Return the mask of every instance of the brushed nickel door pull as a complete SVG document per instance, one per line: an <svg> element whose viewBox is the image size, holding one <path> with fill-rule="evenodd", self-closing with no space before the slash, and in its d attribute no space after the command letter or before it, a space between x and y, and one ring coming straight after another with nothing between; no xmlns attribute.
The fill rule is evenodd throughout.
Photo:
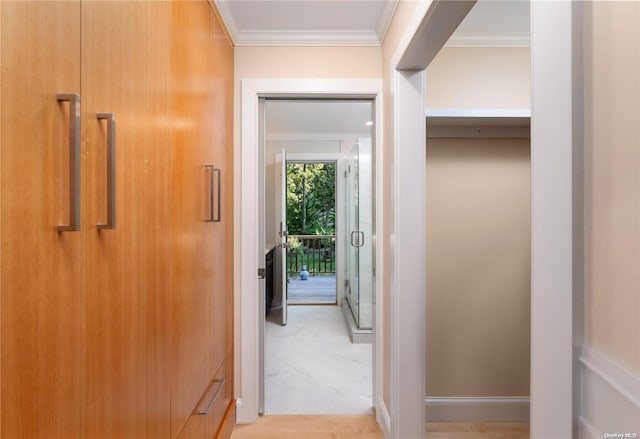
<svg viewBox="0 0 640 439"><path fill-rule="evenodd" d="M56 225L59 232L80 231L80 95L76 93L59 93L56 95L58 102L68 101L70 105L69 114L69 223Z"/></svg>
<svg viewBox="0 0 640 439"><path fill-rule="evenodd" d="M198 407L194 413L194 414L199 415L207 416L211 411L215 402L217 399L225 383L225 379L214 379L203 396L203 400L207 400L205 398L210 392L216 383L218 385L208 403L205 408Z"/></svg>
<svg viewBox="0 0 640 439"><path fill-rule="evenodd" d="M204 222L215 222L214 215L214 173L215 169L213 164L205 164L201 165L209 172L209 188L207 196L208 201L209 209L208 215Z"/></svg>
<svg viewBox="0 0 640 439"><path fill-rule="evenodd" d="M103 113L97 113L97 120L107 119L107 222L97 224L97 230L108 229L116 229L116 189L115 185L116 178L115 173L116 159L115 155L116 137L116 122L114 113L107 112Z"/></svg>
<svg viewBox="0 0 640 439"><path fill-rule="evenodd" d="M212 172L217 174L217 215L215 218L212 211L212 222L221 222L221 186L222 182L221 179L222 169L213 167ZM213 191L213 184L212 189ZM213 196L212 201L213 203Z"/></svg>

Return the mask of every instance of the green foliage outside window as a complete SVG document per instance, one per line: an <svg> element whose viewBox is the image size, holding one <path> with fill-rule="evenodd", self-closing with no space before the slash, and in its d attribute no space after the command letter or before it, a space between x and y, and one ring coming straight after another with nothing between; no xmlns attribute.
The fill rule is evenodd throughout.
<svg viewBox="0 0 640 439"><path fill-rule="evenodd" d="M336 180L336 163L287 163L287 227L290 235L335 235L335 202Z"/></svg>

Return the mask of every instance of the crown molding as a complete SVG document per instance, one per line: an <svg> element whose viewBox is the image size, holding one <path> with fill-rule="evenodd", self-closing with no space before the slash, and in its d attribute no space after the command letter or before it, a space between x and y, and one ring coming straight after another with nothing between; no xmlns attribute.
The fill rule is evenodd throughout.
<svg viewBox="0 0 640 439"><path fill-rule="evenodd" d="M394 0L390 1L388 0L383 2L383 7L377 22L375 31L380 42L383 42L385 38L391 23L393 15L394 15L398 5L398 0Z"/></svg>
<svg viewBox="0 0 640 439"><path fill-rule="evenodd" d="M238 26L235 20L228 1L213 0L216 6L224 24L225 25L234 45L237 45L239 30Z"/></svg>
<svg viewBox="0 0 640 439"><path fill-rule="evenodd" d="M381 46L381 41L375 31L314 31L300 30L298 31L240 31L234 39L236 46Z"/></svg>
<svg viewBox="0 0 640 439"><path fill-rule="evenodd" d="M485 32L456 32L447 42L444 47L500 47L504 48L513 47L531 47L530 33L526 32L499 33Z"/></svg>

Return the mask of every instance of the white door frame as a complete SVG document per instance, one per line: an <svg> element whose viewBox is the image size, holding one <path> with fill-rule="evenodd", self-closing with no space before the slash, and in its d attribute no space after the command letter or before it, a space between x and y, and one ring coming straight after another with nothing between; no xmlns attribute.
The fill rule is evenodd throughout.
<svg viewBox="0 0 640 439"><path fill-rule="evenodd" d="M537 439L578 437L580 390L578 358L582 343L584 310L583 299L583 131L581 85L582 78L580 2L561 1L551 2L533 0L531 12L532 78L531 175L532 206L531 373L531 438ZM439 44L433 33L440 37L446 34L442 29L460 24L459 10L462 2L426 1L419 6L389 67L392 76L394 151L395 195L393 206L395 224L390 225L396 244L393 250L394 266L391 282L392 340L398 347L392 348L390 437L396 439L408 437L419 438L424 435L424 410L419 414L413 405L416 397L407 386L416 372L399 361L410 357L410 344L418 348L419 336L406 340L402 338L408 329L396 316L409 312L397 298L400 293L407 295L401 284L406 251L400 245L408 238L402 222L409 213L407 202L398 197L403 185L401 174L412 156L403 152L404 148L412 149L420 160L425 147L424 124L406 124L406 111L419 111L424 118L424 109L417 110L420 93L424 98L425 84L412 79L422 74L437 51L432 46ZM413 167L416 195L425 198L423 182L426 167ZM426 263L425 247L414 251ZM425 314L416 313L416 317L424 321ZM419 386L423 377L413 383ZM413 402L403 401L409 396Z"/></svg>
<svg viewBox="0 0 640 439"><path fill-rule="evenodd" d="M342 249L342 237L346 235L344 229L344 209L339 203L344 201L344 182L340 177L344 172L344 155L342 152L338 153L325 153L315 152L293 153L287 152L287 156L286 161L290 163L308 162L315 163L322 162L335 164L336 187L335 188L335 235L340 238L336 240L336 253L335 257L336 279L336 305L340 305L345 294L344 289L344 282L345 274L339 269L344 265L345 261L344 249Z"/></svg>
<svg viewBox="0 0 640 439"><path fill-rule="evenodd" d="M573 89L580 79L574 75L574 67L581 69L576 59L575 33L578 29L574 16L577 6L572 2L534 2L532 7L532 283L531 426L533 439L553 437L575 437L576 404L580 389L576 377L574 343L580 344L582 311L581 266L582 215L581 204L581 128L579 92ZM382 179L380 153L382 135L381 84L379 80L242 80L242 147L235 157L242 167L234 197L242 203L236 224L235 267L241 273L236 284L236 365L236 395L239 400L238 423L254 422L257 418L258 362L258 281L256 275L258 264L258 155L256 150L258 143L258 95L340 96L368 93L376 97L376 228L382 231ZM404 375L407 360L419 359L425 348L417 346L423 334L412 334L417 338L411 341L404 338L406 327L397 325L403 303L396 294L401 283L403 246L382 250L378 241L375 264L381 268L381 256L385 250L392 255L391 328L392 344L391 372L391 388L390 437L421 437L424 418L423 399L408 401L404 395L416 396L410 385L423 390L424 370L417 376ZM401 57L404 65L411 65L410 53L419 54L412 45L415 38L428 24L431 6L454 7L457 2L426 2L420 4L390 66L392 80L393 118L394 145L387 145L401 154L393 159L411 159L399 148L424 149L424 123L406 124L397 115L418 105L418 96L424 94L424 83L419 91L411 79L423 74L424 66L411 73L399 71ZM401 198L403 179L397 173L404 165L393 162L394 198L389 208L394 210L394 224L390 225L393 246L406 242L400 222L417 210ZM381 390L381 343L375 343L376 360L374 375L374 390ZM376 271L376 303L381 303L381 270ZM377 413L386 413L386 407L379 407L380 398L374 395ZM424 280L420 275L418 287L411 287L411 297L418 293ZM416 315L424 322L425 309L417 307ZM412 345L419 349L406 357L401 356ZM379 306L376 312L376 324L382 325ZM422 166L422 175L414 175L420 183L427 168ZM415 436L398 436L414 430ZM413 246L421 243L414 235ZM426 254L422 248L417 250L426 259ZM384 328L377 326L378 334Z"/></svg>
<svg viewBox="0 0 640 439"><path fill-rule="evenodd" d="M235 393L237 400L237 423L251 423L257 420L259 405L259 293L257 271L260 266L259 223L259 97L349 98L374 98L376 121L375 128L376 148L375 193L381 195L383 186L382 175L382 81L375 79L343 79L328 80L306 79L241 79L241 150L237 151L234 158L240 165L240 173L234 192L234 198L240 201L240 211L236 218L234 260L236 272L235 298L235 345L239 347L235 352L235 374L236 378ZM382 385L382 343L378 339L382 326L381 308L376 305L374 329L374 405ZM383 208L382 199L377 198L375 210L375 230L382 230ZM375 304L382 304L382 271L378 270L375 280ZM375 265L381 268L384 249L380 248L380 241L375 248Z"/></svg>

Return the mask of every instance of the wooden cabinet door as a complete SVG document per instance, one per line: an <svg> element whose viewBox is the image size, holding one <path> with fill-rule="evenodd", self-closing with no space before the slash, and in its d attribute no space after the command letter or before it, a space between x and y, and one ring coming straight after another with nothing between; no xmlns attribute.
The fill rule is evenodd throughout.
<svg viewBox="0 0 640 439"><path fill-rule="evenodd" d="M220 200L215 200L221 204L221 221L212 228L214 247L212 266L213 270L213 304L211 311L212 360L211 365L213 373L221 367L232 347L233 341L233 214L233 112L229 109L233 109L233 46L215 9L211 9L210 14L211 50L213 63L212 68L212 88L213 96L211 110L211 119L215 128L212 134L209 154L212 154L212 160L220 170Z"/></svg>
<svg viewBox="0 0 640 439"><path fill-rule="evenodd" d="M167 231L166 207L159 198L155 184L160 184L169 156L169 138L167 131L168 102L166 96L169 74L168 42L169 4L164 2L90 2L83 3L82 10L83 135L89 169L86 183L87 227L88 354L87 403L88 438L166 438L169 432L170 394L169 369L169 339L166 327L169 320L166 262L163 258L163 233ZM97 114L109 112L115 116L115 229L98 229L97 224L107 223L108 182L107 177L107 121L98 119ZM164 222L152 215L164 216Z"/></svg>
<svg viewBox="0 0 640 439"><path fill-rule="evenodd" d="M213 264L212 257L214 246L212 229L215 223L209 222L211 213L211 166L213 157L210 148L214 127L211 112L212 99L211 80L212 55L209 51L209 7L206 1L172 2L172 78L171 91L172 117L175 122L172 151L171 218L170 240L171 250L171 328L172 334L171 369L171 431L174 438L180 433L213 377L210 366L212 345L210 319L213 296Z"/></svg>
<svg viewBox="0 0 640 439"><path fill-rule="evenodd" d="M1 219L1 360L2 368L1 435L5 438L84 438L83 411L85 396L85 275L83 246L86 235L85 219L83 215L80 231L57 231L57 225L69 222L69 141L70 105L57 100L56 93L80 93L80 3L76 1L54 2L23 2L1 1L1 10ZM83 159L78 157L83 177L86 169Z"/></svg>

